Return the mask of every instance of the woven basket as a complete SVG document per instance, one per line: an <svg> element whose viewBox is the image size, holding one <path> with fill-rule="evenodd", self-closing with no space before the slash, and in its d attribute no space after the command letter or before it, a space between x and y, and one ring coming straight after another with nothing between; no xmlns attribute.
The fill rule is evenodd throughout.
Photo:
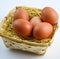
<svg viewBox="0 0 60 59"><path fill-rule="evenodd" d="M17 49L21 50L35 53L36 54L42 55L45 54L46 50L51 44L53 40L54 39L52 39L54 34L57 27L57 25L54 25L53 27L54 31L52 35L51 36L51 37L45 39L39 40L29 37L28 38L18 37L15 32L14 32L12 27L12 23L14 19L13 16L14 18L14 13L16 10L16 9L21 7L26 9L30 17L31 18L38 15L39 16L41 17L41 14L42 10L37 8L26 7L22 6L17 6L19 7L15 7L13 10L12 9L6 17L5 17L1 23L0 28L0 35L2 38L6 46L7 47L12 49L16 49L19 50Z"/></svg>

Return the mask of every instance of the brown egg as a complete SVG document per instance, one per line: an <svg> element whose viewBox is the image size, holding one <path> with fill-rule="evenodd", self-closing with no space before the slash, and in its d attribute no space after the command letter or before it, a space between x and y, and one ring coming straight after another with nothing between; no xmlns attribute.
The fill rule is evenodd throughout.
<svg viewBox="0 0 60 59"><path fill-rule="evenodd" d="M23 19L26 20L24 19L29 20L29 16L27 11L23 8L19 8L15 11L14 15L14 19Z"/></svg>
<svg viewBox="0 0 60 59"><path fill-rule="evenodd" d="M43 21L48 22L53 25L57 24L58 22L58 14L57 13L53 8L49 7L44 7L46 8L43 8L42 12L42 16L41 17Z"/></svg>
<svg viewBox="0 0 60 59"><path fill-rule="evenodd" d="M30 21L30 23L34 26L35 26L41 22L41 20L39 16L37 16L33 17Z"/></svg>
<svg viewBox="0 0 60 59"><path fill-rule="evenodd" d="M17 35L25 37L29 36L31 32L33 27L31 23L23 19L17 19L13 22L12 26L13 24L13 28L14 30L17 34Z"/></svg>
<svg viewBox="0 0 60 59"><path fill-rule="evenodd" d="M51 24L46 22L43 22L39 24L34 27L33 32L33 36L37 39L44 39L48 37L52 34L53 30L53 28Z"/></svg>

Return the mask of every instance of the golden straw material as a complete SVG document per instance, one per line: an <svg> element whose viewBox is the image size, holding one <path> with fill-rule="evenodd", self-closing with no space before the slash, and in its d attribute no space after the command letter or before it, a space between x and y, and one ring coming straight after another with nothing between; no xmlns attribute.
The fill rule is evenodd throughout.
<svg viewBox="0 0 60 59"><path fill-rule="evenodd" d="M14 12L15 12L17 8L21 8L21 7L25 9L26 9L27 13L28 12L30 19L35 16L37 16L37 15L41 17L42 9L35 8L20 6L15 7L13 10L12 9L6 17L5 17L1 23L0 28L0 35L2 38L6 46L7 47L13 49L17 49L25 51L32 52L36 54L39 54L40 55L45 53L47 48L49 48L47 47L51 45L49 44L51 44L53 40L53 36L55 32L56 28L57 30L57 25L54 25L53 27L54 31L52 35L51 36L51 37L44 39L38 40L32 37L24 38L20 36L20 37L16 35L16 34L13 29L12 24L14 20Z"/></svg>

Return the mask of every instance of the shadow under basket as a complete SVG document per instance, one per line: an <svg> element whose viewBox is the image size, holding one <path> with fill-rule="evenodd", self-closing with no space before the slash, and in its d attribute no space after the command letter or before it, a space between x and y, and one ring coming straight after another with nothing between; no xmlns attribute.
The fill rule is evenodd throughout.
<svg viewBox="0 0 60 59"><path fill-rule="evenodd" d="M33 17L38 15L38 16L41 16L41 12L43 11L41 9L38 9L38 8L24 7L24 6L19 6L14 8L14 9L9 12L9 14L3 19L3 21L1 22L1 26L0 26L0 35L1 36L4 42L5 45L6 45L6 47L10 48L10 49L17 49L18 50L19 49L19 50L28 51L28 52L32 52L39 55L42 55L45 54L46 51L48 47L50 46L53 40L53 36L55 34L55 31L57 27L57 25L55 25L53 26L54 32L51 37L45 39L37 40L37 39L32 39L31 37L30 39L25 39L26 38L18 37L15 32L13 31L12 24L14 19L13 17L14 17L14 13L16 11L16 9L21 7L26 9L28 13L30 18L34 17ZM31 39L31 40L30 40Z"/></svg>

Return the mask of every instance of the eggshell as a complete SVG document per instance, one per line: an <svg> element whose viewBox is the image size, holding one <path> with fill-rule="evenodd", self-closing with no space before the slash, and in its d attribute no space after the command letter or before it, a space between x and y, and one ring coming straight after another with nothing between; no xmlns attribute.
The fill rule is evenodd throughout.
<svg viewBox="0 0 60 59"><path fill-rule="evenodd" d="M14 15L14 19L20 19L29 20L29 16L27 11L23 8L19 8L15 11Z"/></svg>
<svg viewBox="0 0 60 59"><path fill-rule="evenodd" d="M53 8L49 7L44 7L46 8L43 8L41 17L43 21L48 22L53 25L57 24L58 22L58 18L59 18L57 13Z"/></svg>
<svg viewBox="0 0 60 59"><path fill-rule="evenodd" d="M44 39L50 36L53 32L53 28L51 24L46 22L43 22L39 24L34 27L33 32L33 36L37 39Z"/></svg>
<svg viewBox="0 0 60 59"><path fill-rule="evenodd" d="M33 27L31 23L23 19L17 19L13 22L12 26L13 24L13 28L14 30L17 34L18 35L24 37L25 37L29 36L31 32Z"/></svg>

